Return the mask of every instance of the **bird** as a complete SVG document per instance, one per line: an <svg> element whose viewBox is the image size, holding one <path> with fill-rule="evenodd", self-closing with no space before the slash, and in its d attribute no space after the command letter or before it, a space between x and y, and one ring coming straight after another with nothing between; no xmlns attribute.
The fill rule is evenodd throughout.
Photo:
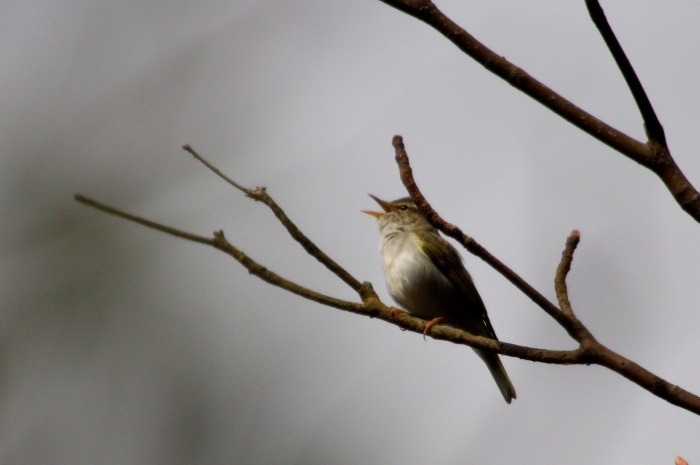
<svg viewBox="0 0 700 465"><path fill-rule="evenodd" d="M410 197L406 197L388 202L369 194L382 208L382 212L361 210L377 219L380 233L380 250L382 257L384 277L389 294L396 303L411 314L430 321L426 326L424 335L435 324L440 323L464 330L471 334L498 340L488 316L486 308L469 273L466 269L459 253L427 220ZM486 365L506 402L510 404L516 397L516 391L498 355L491 351L475 348L473 349Z"/></svg>

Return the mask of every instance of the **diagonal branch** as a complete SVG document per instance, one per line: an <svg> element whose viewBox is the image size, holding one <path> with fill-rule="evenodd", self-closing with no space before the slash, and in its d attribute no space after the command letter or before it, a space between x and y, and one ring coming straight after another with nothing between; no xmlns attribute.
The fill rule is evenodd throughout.
<svg viewBox="0 0 700 465"><path fill-rule="evenodd" d="M280 276L254 261L243 252L228 242L225 237L223 231L215 232L213 239L186 232L139 217L81 195L77 193L74 200L104 212L170 235L203 244L209 245L225 252L233 257L247 269L252 274L275 286L319 303L344 310L362 313L359 309L359 304L338 299L322 294L299 285Z"/></svg>
<svg viewBox="0 0 700 465"><path fill-rule="evenodd" d="M646 130L649 139L658 141L663 147L667 148L667 144L663 128L643 87L636 73L609 24L602 8L597 0L586 0L585 2L592 20L600 32L606 44L630 90L642 116Z"/></svg>
<svg viewBox="0 0 700 465"><path fill-rule="evenodd" d="M183 231L151 221L123 211L116 208L91 199L80 194L76 194L74 198L77 202L81 203L111 215L116 216L121 218L173 236L204 244L213 245L212 239L204 237Z"/></svg>
<svg viewBox="0 0 700 465"><path fill-rule="evenodd" d="M247 188L239 184L224 174L200 155L190 145L184 145L182 148L220 177L250 198L263 203L269 207L280 222L294 239L305 249L307 253L316 259L358 293L363 301L374 299L379 299L369 282L360 282L336 262L317 247L289 218L282 209L267 192L265 187L258 187L254 189Z"/></svg>
<svg viewBox="0 0 700 465"><path fill-rule="evenodd" d="M651 104L640 107L651 139L646 144L627 135L580 108L539 81L523 70L488 48L438 9L430 0L379 0L427 24L440 33L467 55L497 76L575 126L634 161L651 170L660 178L681 208L698 222L700 222L700 194L684 175L666 147L660 123L656 126L650 112ZM638 90L631 89L636 100L640 98Z"/></svg>
<svg viewBox="0 0 700 465"><path fill-rule="evenodd" d="M490 49L440 11L435 4L428 0L381 0L382 2L392 6L424 22L439 32L466 54L488 70L588 134L641 164L646 166L653 161L652 153L646 145L623 133L580 108L518 67Z"/></svg>

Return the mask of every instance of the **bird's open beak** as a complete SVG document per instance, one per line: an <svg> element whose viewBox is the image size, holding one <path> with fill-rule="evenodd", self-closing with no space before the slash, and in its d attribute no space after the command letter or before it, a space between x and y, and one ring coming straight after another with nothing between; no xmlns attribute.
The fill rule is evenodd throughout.
<svg viewBox="0 0 700 465"><path fill-rule="evenodd" d="M382 200L371 194L367 194L378 203L386 213L390 212L391 208L389 203ZM362 212L367 214L376 218L380 218L386 214L382 212L371 211L367 210L362 210Z"/></svg>

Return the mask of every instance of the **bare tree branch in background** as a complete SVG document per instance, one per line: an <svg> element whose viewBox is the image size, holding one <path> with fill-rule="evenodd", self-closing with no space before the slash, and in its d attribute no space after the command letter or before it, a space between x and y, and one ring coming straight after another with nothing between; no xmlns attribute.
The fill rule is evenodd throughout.
<svg viewBox="0 0 700 465"><path fill-rule="evenodd" d="M578 107L521 69L487 47L445 15L430 0L380 0L424 22L442 34L463 52L493 73L580 129L652 171L661 179L683 210L700 223L700 195L678 167L668 148L662 127L633 69L613 33L597 0L586 0L591 18L599 29L630 89L642 115L649 139L646 143L640 142L609 125Z"/></svg>
<svg viewBox="0 0 700 465"><path fill-rule="evenodd" d="M657 174L683 209L700 223L700 195L681 172L669 152L663 129L641 84L610 27L597 0L585 0L591 17L603 36L631 91L644 121L648 139L645 143L636 140L580 109L522 70L487 48L446 16L432 2L425 0L381 0L386 3L426 23L441 33L460 49L495 74L582 130ZM561 325L578 344L577 349L561 351L521 346L474 335L452 327L437 325L429 328L429 333L433 338L493 351L501 354L532 361L555 364L595 364L606 367L668 402L700 415L700 397L666 381L601 344L576 316L569 298L566 281L581 234L574 230L567 240L555 277L554 283L559 306L552 303L517 274L457 227L441 218L423 196L415 182L402 138L395 135L393 143L401 178L410 195L432 224L445 234L457 240L468 250L488 263ZM116 216L174 236L215 247L232 256L254 275L275 286L327 306L382 320L422 335L428 322L380 302L370 283L357 280L316 246L289 218L263 187L248 190L226 176L186 145L185 150L247 196L266 204L289 233L302 247L358 294L358 303L335 298L301 286L280 276L258 263L226 240L222 231L215 232L211 238L182 231L141 218L79 195L75 197L77 201Z"/></svg>

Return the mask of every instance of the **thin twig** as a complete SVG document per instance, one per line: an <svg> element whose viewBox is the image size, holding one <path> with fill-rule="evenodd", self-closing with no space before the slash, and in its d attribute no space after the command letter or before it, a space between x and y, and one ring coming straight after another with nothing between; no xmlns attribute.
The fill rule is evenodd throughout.
<svg viewBox="0 0 700 465"><path fill-rule="evenodd" d="M580 240L580 232L574 229L567 239L564 251L562 253L562 257L556 271L554 280L555 290L560 307L563 313L567 315L571 318L575 318L568 296L568 291L566 281L567 276L571 268L573 259L573 255Z"/></svg>
<svg viewBox="0 0 700 465"><path fill-rule="evenodd" d="M213 172L247 196L268 206L276 217L289 233L304 249L307 253L315 258L328 269L358 293L363 301L367 301L378 298L370 283L359 281L315 245L291 220L282 209L267 192L265 187L258 187L254 189L247 188L239 184L227 176L188 145L183 145L183 149L191 154Z"/></svg>
<svg viewBox="0 0 700 465"><path fill-rule="evenodd" d="M280 276L267 268L259 264L249 257L243 252L228 242L225 237L223 231L218 231L214 233L214 246L230 255L240 263L252 274L273 285L305 298L325 305L355 313L365 314L366 312L361 304L332 297L312 290L297 284Z"/></svg>
<svg viewBox="0 0 700 465"><path fill-rule="evenodd" d="M621 46L608 22L604 12L601 6L597 0L586 0L586 5L593 22L598 29L606 44L630 90L642 116L646 130L648 138L658 141L663 147L668 148L663 127L657 116L649 99L634 69Z"/></svg>
<svg viewBox="0 0 700 465"><path fill-rule="evenodd" d="M210 163L195 151L189 144L186 144L181 148L191 154L192 156L203 164L218 176L237 189L241 191L247 195L253 197L253 190L247 188L239 184L232 179L227 176L223 173L216 167Z"/></svg>
<svg viewBox="0 0 700 465"><path fill-rule="evenodd" d="M215 232L213 239L186 232L139 217L78 194L74 198L79 202L85 204L107 213L180 238L212 246L230 255L245 267L250 273L271 284L311 300L333 307L357 313L367 313L360 309L361 304L355 303L334 298L317 292L299 285L280 276L259 264L226 240L223 231Z"/></svg>
<svg viewBox="0 0 700 465"><path fill-rule="evenodd" d="M213 239L197 235L183 231L167 226L139 217L91 199L80 194L75 194L74 199L78 202L92 207L112 215L140 224L149 228L157 230L173 236L196 242L210 245L214 245Z"/></svg>

